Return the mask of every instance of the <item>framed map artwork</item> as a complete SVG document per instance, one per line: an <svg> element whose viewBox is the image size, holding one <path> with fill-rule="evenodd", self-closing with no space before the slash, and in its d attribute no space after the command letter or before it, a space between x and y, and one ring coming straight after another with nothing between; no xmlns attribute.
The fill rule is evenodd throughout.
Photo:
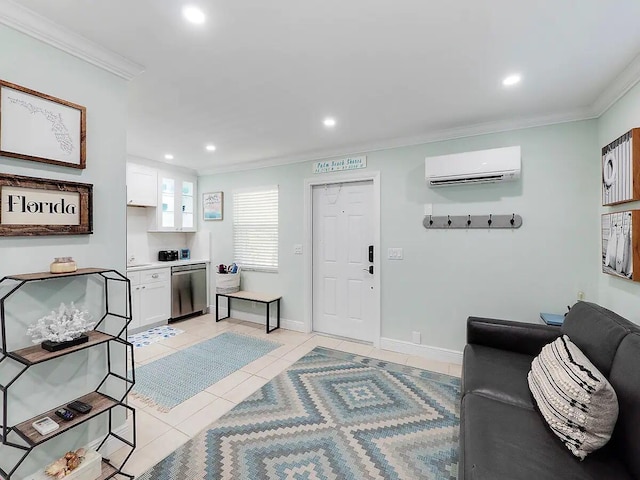
<svg viewBox="0 0 640 480"><path fill-rule="evenodd" d="M0 156L10 157L82 169L86 168L86 108L82 106L20 86L0 80Z"/></svg>

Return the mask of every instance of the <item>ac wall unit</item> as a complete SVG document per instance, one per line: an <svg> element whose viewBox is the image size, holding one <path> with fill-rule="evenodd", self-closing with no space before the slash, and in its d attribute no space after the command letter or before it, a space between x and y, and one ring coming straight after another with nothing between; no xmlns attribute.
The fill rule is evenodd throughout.
<svg viewBox="0 0 640 480"><path fill-rule="evenodd" d="M462 185L466 184L493 183L516 180L520 178L521 170L521 150L520 146L509 147L430 157L425 158L425 174L430 186Z"/></svg>

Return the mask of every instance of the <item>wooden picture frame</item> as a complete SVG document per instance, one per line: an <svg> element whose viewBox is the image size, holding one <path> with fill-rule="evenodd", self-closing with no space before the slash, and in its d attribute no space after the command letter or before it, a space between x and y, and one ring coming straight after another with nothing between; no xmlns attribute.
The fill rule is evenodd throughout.
<svg viewBox="0 0 640 480"><path fill-rule="evenodd" d="M219 221L223 220L224 198L224 193L221 191L217 192L203 193L203 219L206 221Z"/></svg>
<svg viewBox="0 0 640 480"><path fill-rule="evenodd" d="M80 105L4 81L0 80L0 156L10 157L80 169L86 168L86 108Z"/></svg>
<svg viewBox="0 0 640 480"><path fill-rule="evenodd" d="M76 235L93 233L93 185L81 183L12 175L0 174L0 236Z"/></svg>
<svg viewBox="0 0 640 480"><path fill-rule="evenodd" d="M640 210L625 211L602 214L601 219L601 230L602 248L601 257L602 272L620 278L640 282Z"/></svg>
<svg viewBox="0 0 640 480"><path fill-rule="evenodd" d="M606 146L602 148L602 205L607 206L620 204L640 200L640 128L634 128Z"/></svg>

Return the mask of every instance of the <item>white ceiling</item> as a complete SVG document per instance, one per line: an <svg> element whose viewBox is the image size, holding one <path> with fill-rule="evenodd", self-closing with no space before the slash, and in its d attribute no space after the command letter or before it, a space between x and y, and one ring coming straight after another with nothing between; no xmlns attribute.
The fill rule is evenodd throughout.
<svg viewBox="0 0 640 480"><path fill-rule="evenodd" d="M594 103L640 52L639 0L460 0L456 1L396 0L255 0L231 1L190 0L204 10L208 19L202 27L185 23L180 11L187 0L21 0L19 4L145 67L146 71L131 81L127 150L133 155L162 161L164 153L173 153L176 163L204 172L313 158L454 135L479 124L502 126L542 123L596 115ZM508 90L500 85L503 77L512 72L522 72L523 83ZM324 116L335 116L339 124L330 131L321 124ZM215 154L204 152L207 142L218 146Z"/></svg>

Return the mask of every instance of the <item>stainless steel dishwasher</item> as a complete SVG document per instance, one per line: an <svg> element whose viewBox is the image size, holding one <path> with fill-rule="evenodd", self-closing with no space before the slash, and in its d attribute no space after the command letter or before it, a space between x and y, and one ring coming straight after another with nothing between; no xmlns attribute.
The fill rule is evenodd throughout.
<svg viewBox="0 0 640 480"><path fill-rule="evenodd" d="M172 320L197 313L205 313L207 308L206 275L206 264L192 264L172 267L171 284Z"/></svg>

